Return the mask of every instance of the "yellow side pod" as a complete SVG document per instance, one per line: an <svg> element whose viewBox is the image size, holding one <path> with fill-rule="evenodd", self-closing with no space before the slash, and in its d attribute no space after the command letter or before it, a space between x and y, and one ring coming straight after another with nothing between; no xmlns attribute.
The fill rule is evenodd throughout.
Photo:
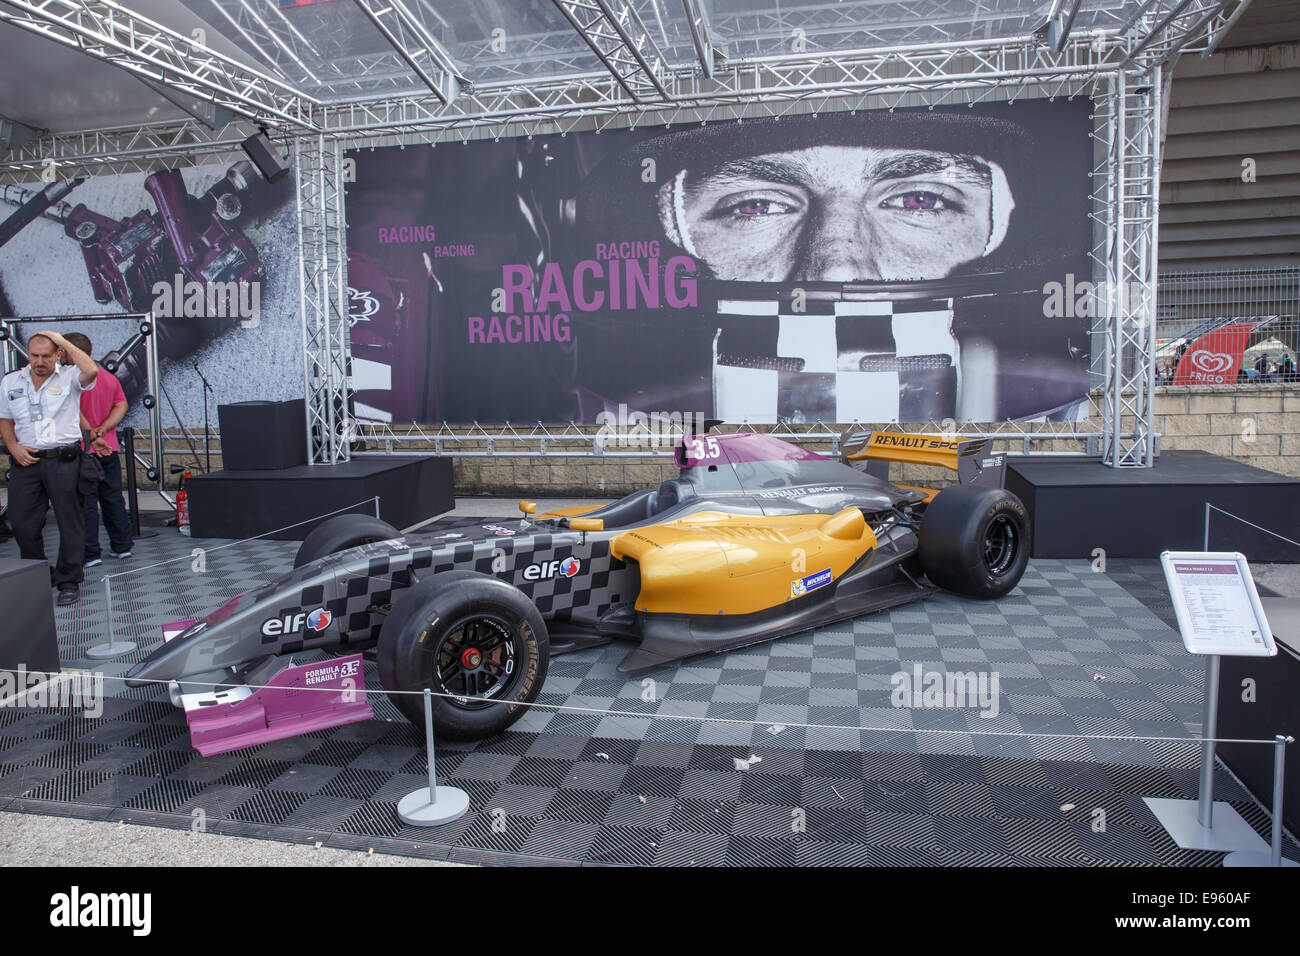
<svg viewBox="0 0 1300 956"><path fill-rule="evenodd" d="M689 614L747 614L778 606L804 594L829 586L878 542L859 509L851 506L832 516L821 514L783 516L737 515L714 511L698 512L675 521L627 531L611 539L611 552L618 559L636 561L640 567L641 590L635 605L638 611Z"/></svg>

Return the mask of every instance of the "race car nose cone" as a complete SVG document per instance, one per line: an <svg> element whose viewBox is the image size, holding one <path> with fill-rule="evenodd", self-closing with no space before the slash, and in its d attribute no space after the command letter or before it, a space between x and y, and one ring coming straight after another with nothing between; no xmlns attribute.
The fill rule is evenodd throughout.
<svg viewBox="0 0 1300 956"><path fill-rule="evenodd" d="M478 667L482 660L482 654L477 648L467 648L462 654L462 665L467 669L473 669Z"/></svg>

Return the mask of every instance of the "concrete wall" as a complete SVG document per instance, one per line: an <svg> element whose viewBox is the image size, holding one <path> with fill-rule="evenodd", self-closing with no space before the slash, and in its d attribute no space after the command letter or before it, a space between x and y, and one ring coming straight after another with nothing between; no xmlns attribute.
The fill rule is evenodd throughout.
<svg viewBox="0 0 1300 956"><path fill-rule="evenodd" d="M1279 43L1275 45L1220 51L1209 59L1188 55L1178 59L1171 88L1161 177L1159 249L1159 272L1292 265L1300 260L1300 43ZM1251 168L1243 179L1245 160Z"/></svg>

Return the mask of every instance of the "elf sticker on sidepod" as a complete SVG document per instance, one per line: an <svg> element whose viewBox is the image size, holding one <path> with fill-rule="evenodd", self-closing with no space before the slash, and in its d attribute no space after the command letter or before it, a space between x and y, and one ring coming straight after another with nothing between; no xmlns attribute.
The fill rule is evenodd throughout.
<svg viewBox="0 0 1300 956"><path fill-rule="evenodd" d="M274 618L264 621L261 628L262 634L267 637L286 636L298 632L305 626L309 632L317 633L324 630L332 622L332 612L323 608L318 608L309 612L300 612L280 618Z"/></svg>
<svg viewBox="0 0 1300 956"><path fill-rule="evenodd" d="M791 597L800 597L831 582L833 578L832 570L828 568L791 582Z"/></svg>

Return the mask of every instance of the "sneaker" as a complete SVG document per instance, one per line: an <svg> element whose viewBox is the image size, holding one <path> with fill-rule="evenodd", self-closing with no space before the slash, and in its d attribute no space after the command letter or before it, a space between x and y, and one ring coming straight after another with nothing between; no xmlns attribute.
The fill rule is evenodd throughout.
<svg viewBox="0 0 1300 956"><path fill-rule="evenodd" d="M74 583L60 585L58 590L57 605L62 606L66 606L74 604L79 600L79 586Z"/></svg>
<svg viewBox="0 0 1300 956"><path fill-rule="evenodd" d="M125 559L133 556L133 551L129 549L120 553L112 551L109 552L109 556L115 559Z"/></svg>
<svg viewBox="0 0 1300 956"><path fill-rule="evenodd" d="M96 557L85 561L83 567L89 569L98 566L102 564L102 558Z"/></svg>

